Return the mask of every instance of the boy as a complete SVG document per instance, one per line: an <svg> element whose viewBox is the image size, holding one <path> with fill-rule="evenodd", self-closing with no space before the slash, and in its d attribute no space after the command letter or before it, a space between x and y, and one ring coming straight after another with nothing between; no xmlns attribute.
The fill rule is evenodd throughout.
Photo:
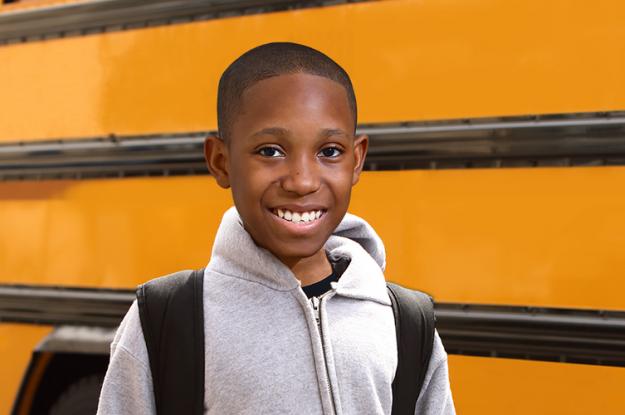
<svg viewBox="0 0 625 415"><path fill-rule="evenodd" d="M235 206L226 212L216 236L211 259L204 272L205 413L215 414L391 414L392 399L391 387L397 364L397 347L393 314L383 275L385 263L384 245L370 226L360 218L347 214L352 186L357 183L367 151L368 136L356 136L356 100L348 74L327 56L311 48L291 43L271 43L254 48L235 60L221 77L218 93L219 136L208 137L204 146L207 166L221 188L231 188ZM100 397L99 414L155 414L150 365L135 301L121 325L111 347L111 359ZM454 414L448 379L446 354L436 333L430 362L416 408L417 414Z"/></svg>

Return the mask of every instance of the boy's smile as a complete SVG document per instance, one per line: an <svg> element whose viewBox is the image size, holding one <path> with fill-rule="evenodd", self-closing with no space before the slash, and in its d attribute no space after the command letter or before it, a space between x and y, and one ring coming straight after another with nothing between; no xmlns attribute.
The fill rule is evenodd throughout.
<svg viewBox="0 0 625 415"><path fill-rule="evenodd" d="M227 144L215 137L207 138L206 153L208 163L219 184L225 187L231 186L234 201L246 229L258 245L267 249L292 268L299 262L322 262L327 266L323 246L347 211L352 187L357 181L365 156L368 140L366 136L354 137L354 116L348 102L345 89L338 83L323 77L302 73L274 76L257 82L244 91L238 113L233 119Z"/></svg>

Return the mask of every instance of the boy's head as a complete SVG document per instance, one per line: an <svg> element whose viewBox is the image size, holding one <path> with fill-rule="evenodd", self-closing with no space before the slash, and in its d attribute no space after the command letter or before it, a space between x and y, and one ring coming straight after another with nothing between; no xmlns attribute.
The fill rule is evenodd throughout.
<svg viewBox="0 0 625 415"><path fill-rule="evenodd" d="M301 73L319 76L337 82L345 89L346 97L354 119L354 132L356 127L357 117L357 107L355 95L351 81L346 71L326 55L312 48L299 44L284 42L266 44L253 48L242 55L229 65L222 75L218 86L217 109L219 134L221 139L227 142L231 131L231 126L241 108L241 102L243 94L249 87L263 80L282 75Z"/></svg>
<svg viewBox="0 0 625 415"><path fill-rule="evenodd" d="M205 155L209 169L223 188L231 187L234 201L245 227L257 244L267 249L288 265L320 253L325 243L347 211L352 187L357 181L365 158L368 142L366 135L355 137L356 113L356 100L349 76L339 65L320 52L305 46L291 43L269 43L246 52L226 69L220 81L218 93L218 110L219 136L207 137Z"/></svg>

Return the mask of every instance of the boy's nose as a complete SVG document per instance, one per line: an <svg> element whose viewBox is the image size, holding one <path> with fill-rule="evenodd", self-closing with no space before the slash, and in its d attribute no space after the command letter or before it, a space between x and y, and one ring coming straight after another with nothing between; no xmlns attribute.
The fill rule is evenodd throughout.
<svg viewBox="0 0 625 415"><path fill-rule="evenodd" d="M299 159L301 160L293 160L288 166L288 170L284 176L282 182L282 187L285 191L302 195L310 194L318 190L320 185L319 171L315 161L311 160Z"/></svg>

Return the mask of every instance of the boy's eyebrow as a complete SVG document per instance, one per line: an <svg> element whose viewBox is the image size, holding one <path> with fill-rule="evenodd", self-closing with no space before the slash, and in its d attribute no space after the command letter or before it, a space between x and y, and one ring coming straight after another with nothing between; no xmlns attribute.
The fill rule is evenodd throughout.
<svg viewBox="0 0 625 415"><path fill-rule="evenodd" d="M279 137L285 137L291 134L290 130L280 127L268 127L260 130L252 134L252 138L268 135ZM345 136L349 136L344 130L336 128L324 128L319 133L319 137L329 137L338 135Z"/></svg>
<svg viewBox="0 0 625 415"><path fill-rule="evenodd" d="M333 129L329 128L331 129L323 129L320 134L320 136L327 137L335 135L341 135L346 136L348 135L344 130L340 129Z"/></svg>
<svg viewBox="0 0 625 415"><path fill-rule="evenodd" d="M252 134L252 137L256 137L264 135L270 135L274 136L283 137L289 135L289 130L284 128L278 127L267 127L269 128L264 128Z"/></svg>

